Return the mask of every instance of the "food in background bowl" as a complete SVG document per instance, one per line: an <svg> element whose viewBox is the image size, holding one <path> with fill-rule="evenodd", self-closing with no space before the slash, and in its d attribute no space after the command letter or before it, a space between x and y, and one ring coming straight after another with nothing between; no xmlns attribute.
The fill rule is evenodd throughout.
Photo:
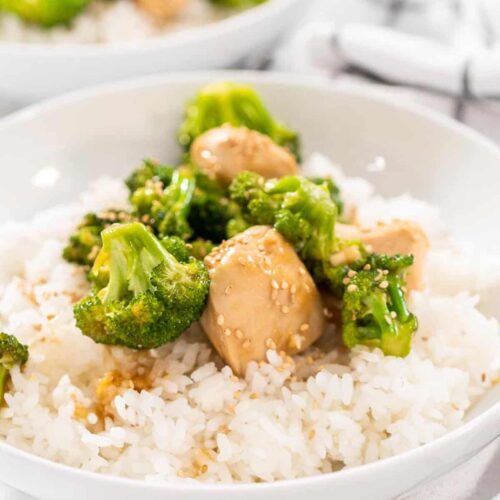
<svg viewBox="0 0 500 500"><path fill-rule="evenodd" d="M147 160L124 181L102 179L77 203L40 214L34 222L8 229L11 240L1 260L20 270L3 286L0 305L6 342L20 355L4 357L5 404L0 420L0 433L6 442L50 459L97 472L154 480L195 479L208 482L261 482L325 473L387 457L431 441L461 424L469 407L499 380L500 339L497 322L481 314L465 280L458 284L452 275L459 259L463 275L474 274L480 284L483 269L467 264L444 233L434 209L407 196L388 200L375 195L366 180L348 177L328 160L316 154L302 163L298 134L272 116L251 87L221 82L204 88L188 105L178 138L184 152L176 167Z"/></svg>
<svg viewBox="0 0 500 500"><path fill-rule="evenodd" d="M242 10L262 3L267 0L1 0L0 5L0 40L15 42L50 43L107 43L138 40L216 21Z"/></svg>

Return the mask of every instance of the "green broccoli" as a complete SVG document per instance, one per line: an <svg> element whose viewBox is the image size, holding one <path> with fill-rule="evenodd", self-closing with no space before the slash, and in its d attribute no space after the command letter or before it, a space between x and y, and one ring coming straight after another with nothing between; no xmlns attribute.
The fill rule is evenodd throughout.
<svg viewBox="0 0 500 500"><path fill-rule="evenodd" d="M226 237L226 228L228 221L236 215L238 211L236 204L229 199L229 194L227 189L216 181L208 177L205 173L198 169L194 168L196 181L196 186L193 194L188 221L193 230L193 232L197 237L219 243Z"/></svg>
<svg viewBox="0 0 500 500"><path fill-rule="evenodd" d="M92 0L0 0L0 10L14 14L26 21L48 28L61 24L67 24L81 12Z"/></svg>
<svg viewBox="0 0 500 500"><path fill-rule="evenodd" d="M308 261L322 261L326 262L337 249L337 242L335 236L335 225L337 214L337 209L331 198L326 184L318 185L302 177L296 176L288 176L280 179L266 180L261 176L252 172L243 172L234 179L229 188L231 198L241 207L241 215L233 220L228 227L243 227L245 222L251 225L261 224L272 225L292 243L303 260Z"/></svg>
<svg viewBox="0 0 500 500"><path fill-rule="evenodd" d="M191 258L184 262L179 262L143 224L135 223L113 225L102 232L103 246L94 264L93 274L109 276L108 283L102 288L96 286L92 292L75 305L74 312L77 325L83 333L98 343L126 346L135 349L146 349L155 348L174 340L200 316L204 307L209 287L208 271L201 261Z"/></svg>
<svg viewBox="0 0 500 500"><path fill-rule="evenodd" d="M135 217L125 211L112 209L99 213L90 213L85 216L74 233L70 236L69 241L63 252L63 258L69 262L92 267L96 257L102 245L101 238L101 232L106 228L115 223L122 223L134 221Z"/></svg>
<svg viewBox="0 0 500 500"><path fill-rule="evenodd" d="M180 128L178 136L179 142L186 152L188 152L194 140L204 132L227 123L236 126L243 126L269 136L275 142L279 145L286 148L300 160L300 147L298 134L274 119L254 89L247 85L225 82L217 82L208 85L200 90L194 99L188 103L185 112L185 118Z"/></svg>
<svg viewBox="0 0 500 500"><path fill-rule="evenodd" d="M404 291L404 272L413 262L413 256L402 256L370 255L365 259L358 262L347 269L344 279L345 291L343 298L342 320L343 324L343 339L346 346L350 348L358 344L374 347L378 347L387 355L404 357L410 352L412 337L418 326L417 318L409 311L406 303Z"/></svg>
<svg viewBox="0 0 500 500"><path fill-rule="evenodd" d="M160 237L172 235L178 236L185 240L189 239L193 232L188 221L193 195L196 185L196 179L191 169L187 168L179 168L174 171L171 182L165 189L158 200L152 202L150 215L152 219L151 223L157 233Z"/></svg>
<svg viewBox="0 0 500 500"><path fill-rule="evenodd" d="M187 246L192 257L197 258L195 259L203 260L205 256L209 254L217 245L211 241L199 238L187 244Z"/></svg>
<svg viewBox="0 0 500 500"><path fill-rule="evenodd" d="M26 363L28 359L28 347L20 343L15 336L4 333L0 333L0 401L1 403L4 399L5 388L10 371L14 365L22 365Z"/></svg>
<svg viewBox="0 0 500 500"><path fill-rule="evenodd" d="M175 169L172 167L160 164L152 160L146 160L143 161L139 168L133 171L126 180L125 182L132 196L139 188L145 187L148 181L153 181L160 182L163 190L170 183Z"/></svg>
<svg viewBox="0 0 500 500"><path fill-rule="evenodd" d="M216 245L213 242L199 238L187 243L178 236L167 236L162 239L161 242L168 252L172 254L178 261L184 263L189 261L191 257L193 257L199 260L203 260L205 256L209 254Z"/></svg>
<svg viewBox="0 0 500 500"><path fill-rule="evenodd" d="M163 247L177 260L182 263L185 263L189 261L191 256L192 256L190 247L183 239L178 236L167 236L161 239L160 241Z"/></svg>
<svg viewBox="0 0 500 500"><path fill-rule="evenodd" d="M338 214L340 215L343 213L344 205L340 195L340 189L331 178L309 178L309 180L318 185L322 185L325 184L330 194L332 200L337 207Z"/></svg>

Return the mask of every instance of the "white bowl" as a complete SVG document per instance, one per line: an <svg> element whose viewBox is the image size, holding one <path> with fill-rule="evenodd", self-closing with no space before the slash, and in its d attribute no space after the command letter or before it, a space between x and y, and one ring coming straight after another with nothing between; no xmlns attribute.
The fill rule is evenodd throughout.
<svg viewBox="0 0 500 500"><path fill-rule="evenodd" d="M103 172L123 176L146 155L174 161L179 153L175 143L175 131L179 123L184 102L204 83L218 79L233 79L252 83L278 116L302 133L306 153L319 150L344 165L348 173L366 175L385 194L394 194L406 191L440 205L450 226L460 236L495 251L500 250L500 234L490 230L497 225L500 201L497 191L500 180L500 150L475 132L421 108L399 104L381 95L354 88L339 88L325 82L293 79L288 75L266 75L250 73L195 74L191 73L144 79L81 92L29 108L0 122L0 163L2 170L0 219L28 216L49 205L71 200L90 179ZM0 480L31 495L52 500L98 500L169 499L218 500L226 495L233 500L290 500L340 498L377 500L397 497L451 469L475 454L500 434L500 394L497 386L470 413L466 424L436 441L392 458L331 474L266 484L236 485L176 484L154 484L94 474L49 462L0 443ZM40 168L60 170L60 178L50 187L40 188L29 182ZM384 155L388 166L385 172L368 175L364 166L377 155Z"/></svg>
<svg viewBox="0 0 500 500"><path fill-rule="evenodd" d="M70 45L11 43L0 40L0 95L9 99L30 102L80 88L125 78L174 71L216 69L235 65L249 55L267 49L277 42L280 36L306 8L303 0L269 0L268 2L214 23L170 33L143 41L102 45Z"/></svg>

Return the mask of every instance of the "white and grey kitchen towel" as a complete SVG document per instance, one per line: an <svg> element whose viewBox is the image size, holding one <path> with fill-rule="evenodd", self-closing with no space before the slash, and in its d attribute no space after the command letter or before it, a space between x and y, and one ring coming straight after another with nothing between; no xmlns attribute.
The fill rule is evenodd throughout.
<svg viewBox="0 0 500 500"><path fill-rule="evenodd" d="M455 117L488 135L500 143L500 0L310 0L312 6L301 24L289 37L268 62L267 67L271 69L331 77L340 81L351 80L388 87L393 96L397 94L416 100Z"/></svg>

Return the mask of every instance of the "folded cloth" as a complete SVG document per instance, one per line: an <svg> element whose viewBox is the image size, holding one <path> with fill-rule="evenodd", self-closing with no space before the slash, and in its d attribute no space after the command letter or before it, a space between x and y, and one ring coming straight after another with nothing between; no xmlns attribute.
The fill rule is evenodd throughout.
<svg viewBox="0 0 500 500"><path fill-rule="evenodd" d="M437 23L426 10L422 10L420 24L417 14L404 15L399 12L400 24L395 23L396 16L386 16L384 22L378 17L374 23L365 22L336 23L334 18L330 21L320 20L307 24L277 52L274 65L276 69L329 74L335 71L339 58L344 64L353 66L388 82L424 88L457 96L465 95L478 98L495 96L500 98L500 41L499 24L485 23L493 6L486 10L485 0L456 0L461 7L453 23L447 11L446 20L450 26L446 36L441 23ZM413 5L419 1L392 0L400 5ZM492 11L500 18L500 7ZM442 0L436 3L444 4ZM434 24L434 29L428 26Z"/></svg>

